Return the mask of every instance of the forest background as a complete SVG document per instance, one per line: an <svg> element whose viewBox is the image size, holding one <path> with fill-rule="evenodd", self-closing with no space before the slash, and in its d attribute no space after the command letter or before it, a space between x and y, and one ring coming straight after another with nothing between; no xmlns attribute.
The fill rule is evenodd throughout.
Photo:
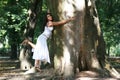
<svg viewBox="0 0 120 80"><path fill-rule="evenodd" d="M33 37L33 42L35 43L38 36L43 32L44 26L43 27L44 21L44 16L48 9L48 5L46 0L43 0L42 4L32 4L31 6L31 2L28 0L1 0L0 3L0 13L1 11L0 18L0 55L1 57L8 56L12 59L18 59L19 57L21 48L25 46L20 45L21 43L28 35ZM120 1L118 0L109 0L111 1L106 0L100 1L102 0L96 0L96 7L97 9L100 22L100 25L106 45L106 55L109 57L119 57L120 55L120 31L120 12L119 7L120 9ZM30 31L28 28L29 24L29 22L32 23L33 21L33 25L30 26L35 27L35 30ZM30 9L33 9L33 13L31 15ZM41 7L37 7L41 5L43 6ZM26 31L27 29L28 33L26 33ZM37 16L34 15L36 15L37 13ZM36 1L38 0L34 0ZM94 0L90 0L92 1ZM35 9L36 8L38 9ZM35 14L34 13L35 11ZM56 16L55 17L56 19ZM49 41L48 42L49 44Z"/></svg>

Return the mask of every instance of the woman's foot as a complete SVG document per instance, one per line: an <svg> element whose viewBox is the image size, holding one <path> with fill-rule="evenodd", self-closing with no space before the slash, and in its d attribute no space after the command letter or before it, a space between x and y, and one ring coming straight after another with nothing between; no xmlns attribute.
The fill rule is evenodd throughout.
<svg viewBox="0 0 120 80"><path fill-rule="evenodd" d="M35 67L36 70L40 72L41 72L41 69L39 67Z"/></svg>

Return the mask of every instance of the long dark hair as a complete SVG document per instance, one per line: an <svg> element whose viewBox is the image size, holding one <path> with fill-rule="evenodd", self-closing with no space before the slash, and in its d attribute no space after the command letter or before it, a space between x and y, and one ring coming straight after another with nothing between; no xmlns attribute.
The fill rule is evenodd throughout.
<svg viewBox="0 0 120 80"><path fill-rule="evenodd" d="M52 20L53 22L53 17L51 13L46 13L45 16L44 25L45 27L48 21L47 15L48 15L52 16Z"/></svg>

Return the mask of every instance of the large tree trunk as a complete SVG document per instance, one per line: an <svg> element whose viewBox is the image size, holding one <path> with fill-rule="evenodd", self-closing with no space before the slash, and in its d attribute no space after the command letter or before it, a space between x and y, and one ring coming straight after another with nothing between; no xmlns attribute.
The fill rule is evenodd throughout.
<svg viewBox="0 0 120 80"><path fill-rule="evenodd" d="M28 15L29 20L28 18L28 23L26 27L24 35L26 36L24 37L32 41L33 40L35 25L36 27L37 16L41 10L42 8L42 0L31 0L31 6L29 10L28 11L29 17ZM25 69L26 70L30 69L33 65L32 64L32 60L31 62L32 58L31 60L32 55L31 48L29 45L26 45L21 49L20 53L20 57L19 57L21 64L20 62L21 68L21 69Z"/></svg>
<svg viewBox="0 0 120 80"><path fill-rule="evenodd" d="M54 66L58 74L63 75L67 78L71 79L75 72L82 71L93 70L97 71L101 71L105 66L105 53L106 55L105 49L105 45L100 27L99 22L98 16L94 0L64 0L66 1L60 0L50 0L48 1L50 9L50 10L55 16L55 18L59 18L59 20L60 20L75 16L75 21L67 23L61 27L56 28L54 31L54 45L52 49L54 49Z"/></svg>

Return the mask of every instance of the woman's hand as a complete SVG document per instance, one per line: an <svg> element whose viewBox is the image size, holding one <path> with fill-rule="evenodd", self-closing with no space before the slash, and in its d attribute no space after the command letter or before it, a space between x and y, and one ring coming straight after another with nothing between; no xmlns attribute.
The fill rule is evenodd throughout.
<svg viewBox="0 0 120 80"><path fill-rule="evenodd" d="M75 20L75 17L71 17L71 18L64 20L63 20L56 22L52 22L52 26L56 26L65 24L73 20Z"/></svg>

